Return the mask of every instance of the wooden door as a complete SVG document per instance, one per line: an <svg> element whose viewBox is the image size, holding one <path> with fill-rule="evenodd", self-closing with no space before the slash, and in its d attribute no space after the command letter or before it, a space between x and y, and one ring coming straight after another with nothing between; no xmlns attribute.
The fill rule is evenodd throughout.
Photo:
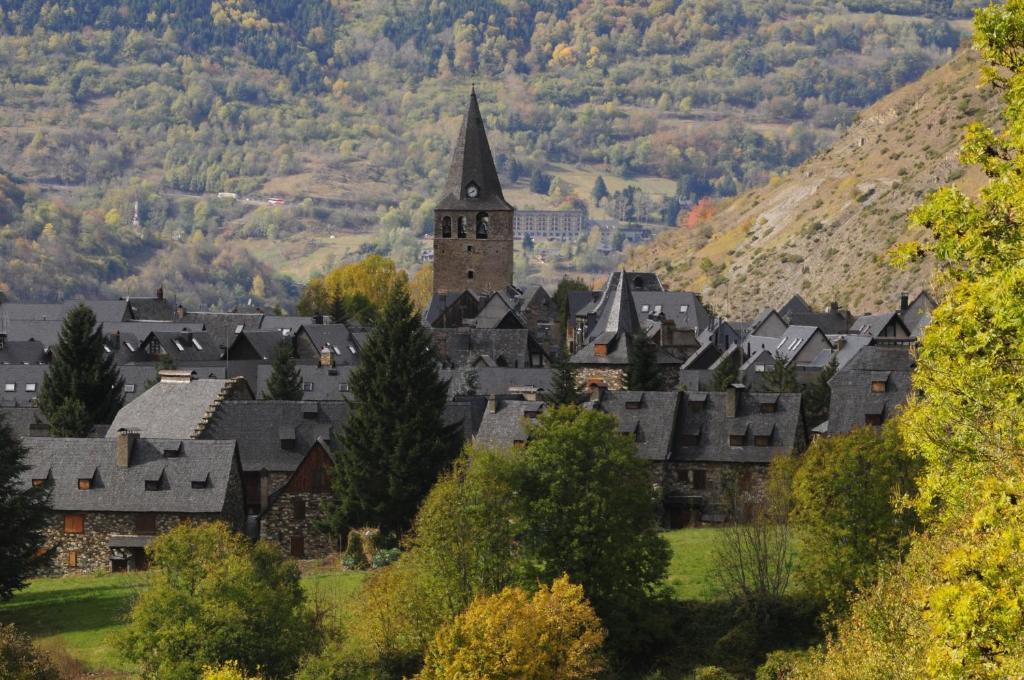
<svg viewBox="0 0 1024 680"><path fill-rule="evenodd" d="M291 537L290 546L290 554L292 557L300 559L304 557L304 537L300 535Z"/></svg>

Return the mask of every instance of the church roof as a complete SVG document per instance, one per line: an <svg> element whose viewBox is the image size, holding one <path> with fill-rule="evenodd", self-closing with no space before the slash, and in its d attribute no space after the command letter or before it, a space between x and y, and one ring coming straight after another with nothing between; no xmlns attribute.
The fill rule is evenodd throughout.
<svg viewBox="0 0 1024 680"><path fill-rule="evenodd" d="M511 210L512 206L504 199L497 171L488 142L475 91L471 93L467 111L454 150L444 195L438 203L437 210ZM477 198L469 198L466 192L469 184L475 184L478 189Z"/></svg>
<svg viewBox="0 0 1024 680"><path fill-rule="evenodd" d="M595 330L596 334L621 332L630 335L640 331L640 324L628 278L623 272L614 272L609 281L606 298Z"/></svg>

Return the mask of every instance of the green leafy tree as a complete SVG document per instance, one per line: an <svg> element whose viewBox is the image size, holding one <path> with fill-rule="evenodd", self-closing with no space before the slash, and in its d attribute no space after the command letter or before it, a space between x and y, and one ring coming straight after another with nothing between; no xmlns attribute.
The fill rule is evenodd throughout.
<svg viewBox="0 0 1024 680"><path fill-rule="evenodd" d="M303 396L303 389L301 372L296 365L295 357L291 343L286 340L279 343L276 347L271 370L266 389L263 393L263 400L301 401Z"/></svg>
<svg viewBox="0 0 1024 680"><path fill-rule="evenodd" d="M3 520L0 524L0 601L9 600L14 591L25 586L25 577L46 558L37 554L37 550L44 545L43 530L45 526L49 492L46 488L34 487L22 488L21 476L28 468L25 462L27 452L12 430L0 415L0 516Z"/></svg>
<svg viewBox="0 0 1024 680"><path fill-rule="evenodd" d="M242 672L285 678L295 670L302 655L316 650L319 639L311 611L307 607L298 569L275 545L262 541L254 543L221 522L182 524L154 540L146 550L155 568L148 573L149 586L141 592L129 615L127 626L117 641L126 658L138 664L147 677L187 680L199 677L205 667L236 660Z"/></svg>
<svg viewBox="0 0 1024 680"><path fill-rule="evenodd" d="M881 566L902 556L908 546L911 531L917 527L917 516L911 509L899 509L893 501L915 490L914 479L920 469L920 461L906 452L894 424L887 424L879 434L872 428L860 428L847 434L817 439L805 453L793 480L791 521L800 528L803 548L799 567L803 583L837 610L843 609L851 592L872 586Z"/></svg>
<svg viewBox="0 0 1024 680"><path fill-rule="evenodd" d="M594 206L600 206L601 201L608 197L610 195L603 176L599 175L595 180L591 193L591 196L594 201Z"/></svg>
<svg viewBox="0 0 1024 680"><path fill-rule="evenodd" d="M658 349L655 343L640 331L630 338L630 348L628 362L625 372L625 382L627 390L640 391L653 391L665 389L665 380L658 364Z"/></svg>
<svg viewBox="0 0 1024 680"><path fill-rule="evenodd" d="M523 452L523 476L519 493L522 504L518 522L524 554L526 577L550 582L564 574L583 586L588 597L619 646L632 632L645 605L658 591L668 567L669 547L658 531L659 500L651 484L649 465L636 457L636 443L619 432L615 416L572 406L548 408L530 429L528 442Z"/></svg>
<svg viewBox="0 0 1024 680"><path fill-rule="evenodd" d="M583 396L578 387L577 371L567 355L561 354L556 359L552 369L551 390L544 395L545 401L555 405L574 405L579 403Z"/></svg>
<svg viewBox="0 0 1024 680"><path fill-rule="evenodd" d="M404 284L396 284L386 302L361 354L360 362L351 374L352 410L340 435L333 518L334 528L339 531L354 527L377 526L385 533L401 533L408 528L420 503L443 469L457 455L459 443L459 424L444 424L443 414L447 400L447 382L439 377L438 362L433 344L414 309Z"/></svg>
<svg viewBox="0 0 1024 680"><path fill-rule="evenodd" d="M740 359L738 350L731 353L719 362L712 372L711 381L713 391L721 392L726 390L731 385L740 382L739 370L740 364Z"/></svg>
<svg viewBox="0 0 1024 680"><path fill-rule="evenodd" d="M814 427L828 419L831 396L830 380L834 376L838 366L836 358L834 355L830 361L813 382L804 386L803 390L804 408L805 416L808 422L808 427Z"/></svg>
<svg viewBox="0 0 1024 680"><path fill-rule="evenodd" d="M70 310L64 320L50 366L45 375L38 397L39 406L51 424L51 433L58 436L87 436L95 424L110 423L123 404L123 380L114 362L114 354L105 352L102 326L97 326L94 312L84 305L78 305Z"/></svg>
<svg viewBox="0 0 1024 680"><path fill-rule="evenodd" d="M762 385L764 390L773 393L789 393L798 391L795 366L780 354L774 354L772 366L762 374Z"/></svg>

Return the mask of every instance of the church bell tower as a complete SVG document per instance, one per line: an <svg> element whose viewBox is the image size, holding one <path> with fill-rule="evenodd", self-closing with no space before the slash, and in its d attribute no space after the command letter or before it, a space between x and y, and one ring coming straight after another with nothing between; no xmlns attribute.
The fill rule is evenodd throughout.
<svg viewBox="0 0 1024 680"><path fill-rule="evenodd" d="M460 292L466 290L481 292L501 291L512 285L513 269L513 224L514 208L504 198L474 89L471 93L468 108L453 153L452 161L443 195L435 210L434 241L434 275L433 288L435 293Z"/></svg>

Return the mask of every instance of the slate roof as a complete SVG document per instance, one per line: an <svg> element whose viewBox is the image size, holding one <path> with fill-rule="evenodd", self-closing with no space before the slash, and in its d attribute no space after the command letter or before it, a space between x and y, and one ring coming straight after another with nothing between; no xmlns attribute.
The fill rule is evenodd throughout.
<svg viewBox="0 0 1024 680"><path fill-rule="evenodd" d="M764 308L750 324L747 330L747 334L764 337L777 337L779 336L768 331L772 325L782 330L788 325L784 319L773 309L769 308Z"/></svg>
<svg viewBox="0 0 1024 680"><path fill-rule="evenodd" d="M43 379L48 366L40 364L23 365L19 364L0 364L0 405L7 406L27 406L32 404L42 386Z"/></svg>
<svg viewBox="0 0 1024 680"><path fill-rule="evenodd" d="M300 365L296 366L300 372L304 387L302 401L337 401L344 400L349 394L349 378L354 366L337 366L332 369L315 365ZM257 367L256 395L258 399L267 388L267 383L272 372L272 364L263 364Z"/></svg>
<svg viewBox="0 0 1024 680"><path fill-rule="evenodd" d="M131 357L140 360L149 353L147 349L151 341L155 339L164 351L176 365L188 363L219 361L224 355L215 336L205 331L152 331L146 336L141 339L138 349Z"/></svg>
<svg viewBox="0 0 1024 680"><path fill-rule="evenodd" d="M455 368L478 366L530 367L531 353L536 354L544 352L537 343L531 340L530 332L526 329L429 328L443 366Z"/></svg>
<svg viewBox="0 0 1024 680"><path fill-rule="evenodd" d="M619 423L619 431L634 438L637 443L637 456L643 460L662 461L669 459L673 451L674 439L682 393L671 391L645 392L635 391L609 391L602 392L599 400L588 402L592 408L614 415Z"/></svg>
<svg viewBox="0 0 1024 680"><path fill-rule="evenodd" d="M476 393L480 395L498 395L511 394L513 388L535 387L546 391L550 389L552 377L552 369L547 367L539 368L480 367L476 369L478 385ZM455 395L464 393L466 374L469 369L441 370L442 378L450 380L449 393Z"/></svg>
<svg viewBox="0 0 1024 680"><path fill-rule="evenodd" d="M695 293L682 291L678 292L664 291L632 291L634 305L641 317L649 316L654 317L660 313L678 329L692 329L697 332L704 331L711 323L711 318L699 297Z"/></svg>
<svg viewBox="0 0 1024 680"><path fill-rule="evenodd" d="M32 425L46 425L47 421L39 408L26 406L10 407L0 406L0 419L10 427L16 436L21 438L33 436Z"/></svg>
<svg viewBox="0 0 1024 680"><path fill-rule="evenodd" d="M879 337L885 328L891 323L896 324L905 331L909 337L910 331L897 312L886 312L877 314L863 315L857 318L852 324L851 331L855 333L864 334L873 337Z"/></svg>
<svg viewBox="0 0 1024 680"><path fill-rule="evenodd" d="M39 364L48 362L49 358L46 344L28 339L23 341L6 339L0 349L0 364Z"/></svg>
<svg viewBox="0 0 1024 680"><path fill-rule="evenodd" d="M116 437L119 429L133 430L148 438L188 439L197 437L211 417L226 402L237 399L252 399L253 395L244 379L235 378L230 380L195 379L190 382L175 382L161 381L127 404L118 412L107 433L108 438Z"/></svg>
<svg viewBox="0 0 1024 680"><path fill-rule="evenodd" d="M458 292L436 292L432 294L431 300L423 315L425 325L431 327L460 327L465 319L475 317L479 310L481 303L480 299L473 291L465 290Z"/></svg>
<svg viewBox="0 0 1024 680"><path fill-rule="evenodd" d="M744 339L743 344L745 355L752 356L763 350L768 352L775 356L781 356L787 361L793 361L814 335L822 333L818 327L790 325L780 338L751 335ZM827 336L821 335L828 343ZM814 358L808 358L809 362Z"/></svg>
<svg viewBox="0 0 1024 680"><path fill-rule="evenodd" d="M203 327L215 340L215 345L224 345L229 347L238 331L246 329L260 329L264 314L260 313L234 312L186 312L179 320L188 323L202 323Z"/></svg>
<svg viewBox="0 0 1024 680"><path fill-rule="evenodd" d="M127 321L131 318L126 300L72 300L59 303L17 303L7 302L0 306L0 313L12 321L62 321L69 310L81 304L90 307L99 323Z"/></svg>
<svg viewBox="0 0 1024 680"><path fill-rule="evenodd" d="M813 311L809 304L798 294L796 294L778 310L780 316L784 319L793 314L799 314L812 313Z"/></svg>
<svg viewBox="0 0 1024 680"><path fill-rule="evenodd" d="M908 398L912 389L911 374L915 365L914 357L908 348L870 345L864 347L833 376L829 383L832 391L829 415L829 433L843 433L865 424L865 415L880 415L885 419L891 417ZM879 393L872 392L872 382L876 380L885 380L885 392Z"/></svg>
<svg viewBox="0 0 1024 680"><path fill-rule="evenodd" d="M21 475L21 485L26 488L36 479L52 478L51 507L57 511L69 511L201 513L222 513L228 500L227 491L235 460L235 443L231 441L193 441L142 439L136 442L129 467L120 469L116 464L116 439L37 438L31 437L23 440L28 451L27 462L31 468ZM85 477L94 479L94 488L84 490L78 489L78 480ZM146 491L146 481L161 481L161 490ZM193 488L192 481L208 483L202 488ZM166 456L164 451L180 451L180 455Z"/></svg>
<svg viewBox="0 0 1024 680"><path fill-rule="evenodd" d="M56 345L59 338L59 333L62 326L62 320L12 320L7 325L7 342L28 341L36 341L48 347Z"/></svg>
<svg viewBox="0 0 1024 680"><path fill-rule="evenodd" d="M826 335L843 334L849 332L852 318L847 311L842 310L820 312L802 313L791 313L787 320L792 325L814 326L820 328Z"/></svg>
<svg viewBox="0 0 1024 680"><path fill-rule="evenodd" d="M931 315L937 305L936 301L925 291L921 291L909 304L906 310L901 311L900 315L913 337L919 337L930 321Z"/></svg>
<svg viewBox="0 0 1024 680"><path fill-rule="evenodd" d="M349 414L349 404L340 401L324 402L305 402L254 400L224 402L202 435L203 439L238 441L239 458L243 472L252 472L264 469L273 472L291 472L297 467L319 437L329 442L343 425ZM284 428L294 439L294 444L283 444L281 433Z"/></svg>
<svg viewBox="0 0 1024 680"><path fill-rule="evenodd" d="M527 324L520 316L515 309L515 305L501 291L492 294L479 312L472 320L472 325L477 328L526 328Z"/></svg>
<svg viewBox="0 0 1024 680"><path fill-rule="evenodd" d="M526 442L527 438L526 425L529 419L534 419L540 415L547 406L543 401L510 400L497 400L498 408L496 412L485 411L476 436L476 441L486 446L503 448Z"/></svg>
<svg viewBox="0 0 1024 680"><path fill-rule="evenodd" d="M453 152L451 164L443 195L437 205L437 210L513 210L512 206L505 200L486 134L475 91L470 96L468 107ZM477 198L469 198L466 194L466 188L472 182L480 189Z"/></svg>
<svg viewBox="0 0 1024 680"><path fill-rule="evenodd" d="M140 321L162 321L166 322L175 320L175 307L171 302L162 297L128 297L126 301L128 302L131 318Z"/></svg>
<svg viewBox="0 0 1024 680"><path fill-rule="evenodd" d="M247 345L256 355L255 360L272 361L279 345L283 342L290 342L290 337L285 335L279 330L245 330L241 333L236 335L228 355L232 358L243 354L243 345Z"/></svg>
<svg viewBox="0 0 1024 680"><path fill-rule="evenodd" d="M300 328L298 335L308 338L318 353L322 352L324 348L330 349L336 365L354 365L357 361L360 344L355 334L344 324L312 324Z"/></svg>
<svg viewBox="0 0 1024 680"><path fill-rule="evenodd" d="M312 325L316 323L314 317L278 315L268 315L263 316L260 327L260 330L282 331L287 330L291 333L296 332L300 326Z"/></svg>
<svg viewBox="0 0 1024 680"><path fill-rule="evenodd" d="M683 397L680 437L672 462L701 462L766 464L775 456L801 451L807 443L801 408L801 395L797 393L787 394L764 394L738 390L736 417L726 417L727 392L687 392ZM745 438L743 446L732 446L729 439L731 434L743 434ZM755 446L755 436L770 436L770 443L766 446ZM761 405L767 401L775 404L775 412L763 413ZM698 440L693 444L689 438L695 435Z"/></svg>

